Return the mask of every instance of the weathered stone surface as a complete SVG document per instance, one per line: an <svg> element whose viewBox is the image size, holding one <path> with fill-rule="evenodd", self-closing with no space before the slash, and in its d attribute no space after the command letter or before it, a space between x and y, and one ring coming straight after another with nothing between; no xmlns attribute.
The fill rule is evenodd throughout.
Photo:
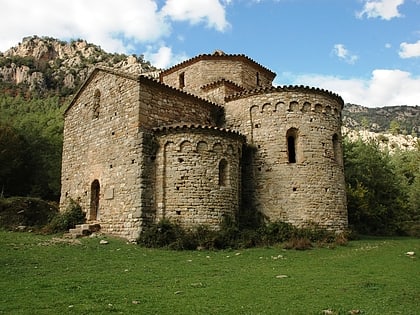
<svg viewBox="0 0 420 315"><path fill-rule="evenodd" d="M347 227L347 217L340 130L343 101L339 96L323 90L304 87L273 88L271 84L275 74L243 55L226 55L218 51L215 55L201 55L160 73L160 82L150 78L105 68L97 68L90 75L71 103L65 114L61 205L64 210L68 198L76 199L86 212L89 223L99 223L103 232L135 240L144 227L163 218L167 218L188 228L201 223L217 229L224 216L241 217L261 213L265 219L286 221L303 226L311 221L339 232Z"/></svg>

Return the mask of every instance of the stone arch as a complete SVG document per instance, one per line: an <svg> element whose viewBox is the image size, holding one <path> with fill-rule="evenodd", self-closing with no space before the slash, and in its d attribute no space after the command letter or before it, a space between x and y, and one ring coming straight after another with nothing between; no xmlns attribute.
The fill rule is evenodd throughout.
<svg viewBox="0 0 420 315"><path fill-rule="evenodd" d="M287 146L287 150L288 162L291 163L296 163L298 160L297 148L298 136L298 129L294 128L289 128L291 129L287 130L286 136Z"/></svg>
<svg viewBox="0 0 420 315"><path fill-rule="evenodd" d="M202 153L208 150L208 145L206 141L199 141L197 144L197 152Z"/></svg>
<svg viewBox="0 0 420 315"><path fill-rule="evenodd" d="M289 111L291 111L295 112L299 110L299 103L296 101L291 101L289 105Z"/></svg>
<svg viewBox="0 0 420 315"><path fill-rule="evenodd" d="M263 104L262 108L262 112L267 112L271 111L271 105L270 103L267 103Z"/></svg>
<svg viewBox="0 0 420 315"><path fill-rule="evenodd" d="M279 109L282 108L284 109L285 107L285 103L281 101L280 101L276 103L275 108L274 110L277 111L281 110Z"/></svg>
<svg viewBox="0 0 420 315"><path fill-rule="evenodd" d="M225 187L229 185L229 167L228 163L226 159L222 158L219 162L218 169L218 183L220 187Z"/></svg>
<svg viewBox="0 0 420 315"><path fill-rule="evenodd" d="M180 152L188 152L192 150L192 145L190 141L186 140L185 139L182 143L181 141L180 148Z"/></svg>
<svg viewBox="0 0 420 315"><path fill-rule="evenodd" d="M93 101L93 105L92 110L93 114L92 115L92 119L100 118L99 117L100 102L101 94L99 89L96 89L94 92Z"/></svg>
<svg viewBox="0 0 420 315"><path fill-rule="evenodd" d="M220 142L216 142L213 146L213 151L217 153L222 153L223 151L223 147L221 143Z"/></svg>
<svg viewBox="0 0 420 315"><path fill-rule="evenodd" d="M231 155L235 153L232 145L230 143L227 147L226 152L226 154Z"/></svg>
<svg viewBox="0 0 420 315"><path fill-rule="evenodd" d="M323 108L321 104L315 104L314 111L318 113L321 113Z"/></svg>
<svg viewBox="0 0 420 315"><path fill-rule="evenodd" d="M327 114L331 114L332 110L331 106L327 105L325 108L325 113Z"/></svg>
<svg viewBox="0 0 420 315"><path fill-rule="evenodd" d="M99 180L95 179L91 184L91 192L90 203L89 220L94 221L98 219L99 208L100 194L100 185Z"/></svg>
<svg viewBox="0 0 420 315"><path fill-rule="evenodd" d="M259 106L257 105L252 105L249 110L250 112L251 118L256 116L254 115L259 112Z"/></svg>
<svg viewBox="0 0 420 315"><path fill-rule="evenodd" d="M307 102L304 102L304 103L301 110L303 111L301 112L310 112L311 110L311 103Z"/></svg>

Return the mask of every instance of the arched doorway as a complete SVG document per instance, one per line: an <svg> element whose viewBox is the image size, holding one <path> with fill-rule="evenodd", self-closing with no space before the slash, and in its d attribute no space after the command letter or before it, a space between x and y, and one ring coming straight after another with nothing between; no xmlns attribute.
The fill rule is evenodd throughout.
<svg viewBox="0 0 420 315"><path fill-rule="evenodd" d="M98 180L94 180L91 185L91 192L90 209L89 220L94 221L96 221L98 217L99 202L100 190L100 185Z"/></svg>

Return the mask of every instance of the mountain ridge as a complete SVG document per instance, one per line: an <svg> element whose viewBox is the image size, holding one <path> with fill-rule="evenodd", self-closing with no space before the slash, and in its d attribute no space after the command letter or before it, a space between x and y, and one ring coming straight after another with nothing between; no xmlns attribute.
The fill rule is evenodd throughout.
<svg viewBox="0 0 420 315"><path fill-rule="evenodd" d="M146 61L143 56L108 53L98 46L81 39L64 41L49 37L30 36L25 38L15 46L0 54L0 93L13 96L22 95L29 97L44 97L48 95L58 95L67 100L72 96L95 66L100 65L115 68L137 74L152 72L156 75L159 70ZM415 147L420 133L420 106L413 106L401 105L372 108L355 104L345 104L342 114L343 128L343 134L348 135L352 139L360 138L365 141L369 139L375 139L392 151L395 147L405 149Z"/></svg>

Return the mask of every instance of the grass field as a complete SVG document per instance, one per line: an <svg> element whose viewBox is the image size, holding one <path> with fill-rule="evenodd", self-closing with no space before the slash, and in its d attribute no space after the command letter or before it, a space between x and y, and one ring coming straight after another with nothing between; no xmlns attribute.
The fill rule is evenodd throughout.
<svg viewBox="0 0 420 315"><path fill-rule="evenodd" d="M234 251L187 251L181 252L142 248L114 238L106 238L110 243L102 246L99 238L85 238L78 244L70 244L58 241L49 236L0 231L0 314L351 314L420 314L420 264L418 258L405 255L410 250L420 254L420 240L411 238L381 238L352 241L347 246L331 249L319 248L306 251L284 250L280 248L259 248Z"/></svg>

